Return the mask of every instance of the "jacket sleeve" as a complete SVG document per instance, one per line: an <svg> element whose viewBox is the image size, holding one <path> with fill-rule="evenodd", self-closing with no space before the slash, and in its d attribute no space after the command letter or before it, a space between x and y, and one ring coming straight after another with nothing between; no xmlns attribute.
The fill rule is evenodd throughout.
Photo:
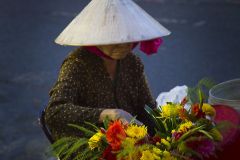
<svg viewBox="0 0 240 160"><path fill-rule="evenodd" d="M50 97L48 105L46 109L45 119L48 126L53 135L53 138L72 135L80 135L77 130L72 128L67 125L69 124L76 124L84 126L83 122L86 121L94 123L98 122L99 117L100 113L105 109L103 108L94 108L94 106L83 106L81 102L84 92L84 65L77 59L72 58L68 58L64 60L64 61L61 67L58 78L55 84L52 88L49 93Z"/></svg>

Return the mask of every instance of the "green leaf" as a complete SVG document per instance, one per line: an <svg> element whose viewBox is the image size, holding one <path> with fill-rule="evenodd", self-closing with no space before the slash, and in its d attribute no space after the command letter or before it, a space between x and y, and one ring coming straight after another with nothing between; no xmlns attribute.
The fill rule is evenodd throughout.
<svg viewBox="0 0 240 160"><path fill-rule="evenodd" d="M208 90L213 87L216 83L212 80L209 78L204 78L202 79L201 79L195 87L188 87L187 99L192 103L201 103L201 101L204 102L204 100L207 100L207 96L205 96L208 94ZM201 98L202 100L199 99L199 89L201 92ZM207 90L204 94L204 89ZM207 91L207 94L206 93Z"/></svg>
<svg viewBox="0 0 240 160"><path fill-rule="evenodd" d="M56 152L58 152L59 149L63 146L69 142L71 142L75 140L75 138L69 137L64 137L60 139L56 141L56 142L51 145L52 150Z"/></svg>
<svg viewBox="0 0 240 160"><path fill-rule="evenodd" d="M155 112L149 107L146 105L144 109L146 110L146 111L150 116L150 117L156 125L157 129L161 132L166 133L166 129L164 125L161 120L161 119L156 118L157 116Z"/></svg>
<svg viewBox="0 0 240 160"><path fill-rule="evenodd" d="M67 154L68 150L74 143L75 141L76 143L76 138L68 137L64 137L60 139L53 144L51 145L53 153L54 153L56 157L63 157Z"/></svg>
<svg viewBox="0 0 240 160"><path fill-rule="evenodd" d="M212 140L213 140L213 137L207 132L203 130L199 130L198 132L202 133L207 137Z"/></svg>
<svg viewBox="0 0 240 160"><path fill-rule="evenodd" d="M173 129L173 124L172 119L168 118L168 120L167 118L165 122L167 131L171 133L171 132Z"/></svg>
<svg viewBox="0 0 240 160"><path fill-rule="evenodd" d="M107 130L110 122L110 118L107 116L106 116L103 121L104 126L104 130L105 128Z"/></svg>
<svg viewBox="0 0 240 160"><path fill-rule="evenodd" d="M85 121L84 122L84 123L90 126L97 131L99 130L99 127L98 127L92 123Z"/></svg>
<svg viewBox="0 0 240 160"><path fill-rule="evenodd" d="M68 157L69 159L72 155L72 154L77 152L77 150L78 152L80 148L83 149L83 146L86 145L87 145L86 147L88 147L88 140L89 139L83 138L81 138L73 144L68 150L66 153L66 154L63 160L65 159L68 160Z"/></svg>
<svg viewBox="0 0 240 160"><path fill-rule="evenodd" d="M203 101L204 97L203 99L203 93L201 89L199 88L198 87L198 92L199 102L199 106L202 110Z"/></svg>
<svg viewBox="0 0 240 160"><path fill-rule="evenodd" d="M215 141L222 141L223 139L223 137L219 130L215 127L216 128L212 128L209 132L209 134L213 137Z"/></svg>
<svg viewBox="0 0 240 160"><path fill-rule="evenodd" d="M81 131L87 136L92 136L96 133L84 127L74 124L69 124L67 125L75 128L76 128Z"/></svg>
<svg viewBox="0 0 240 160"><path fill-rule="evenodd" d="M93 152L88 148L84 149L82 152L78 152L77 156L72 160L89 160L91 156L92 158L94 156L94 152Z"/></svg>
<svg viewBox="0 0 240 160"><path fill-rule="evenodd" d="M96 153L91 159L92 160L99 160L99 159L102 155L101 151L100 153Z"/></svg>
<svg viewBox="0 0 240 160"><path fill-rule="evenodd" d="M206 87L208 89L212 88L216 83L215 81L209 78L205 78L201 79L198 83L198 86L201 87Z"/></svg>
<svg viewBox="0 0 240 160"><path fill-rule="evenodd" d="M178 142L184 141L185 139L192 135L196 133L200 130L204 128L204 125L200 126L196 128L194 128L185 133L179 138Z"/></svg>

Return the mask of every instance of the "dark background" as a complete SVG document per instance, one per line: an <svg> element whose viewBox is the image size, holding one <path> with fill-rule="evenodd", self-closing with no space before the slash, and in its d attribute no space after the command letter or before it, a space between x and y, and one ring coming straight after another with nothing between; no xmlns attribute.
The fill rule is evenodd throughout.
<svg viewBox="0 0 240 160"><path fill-rule="evenodd" d="M37 123L38 112L45 106L48 101L48 92L56 80L60 66L67 53L73 49L72 47L65 47L54 44L54 40L58 35L66 26L83 8L90 0L0 0L0 147L0 160L43 160L48 159L45 152L49 144L42 132ZM134 50L143 60L151 89L155 98L160 92L167 91L177 85L181 85L185 84L191 86L197 83L197 81L204 77L209 77L218 82L224 81L240 77L240 0L137 0L136 2L173 33L169 36L164 38L164 43L157 54L149 57L143 54L138 50Z"/></svg>

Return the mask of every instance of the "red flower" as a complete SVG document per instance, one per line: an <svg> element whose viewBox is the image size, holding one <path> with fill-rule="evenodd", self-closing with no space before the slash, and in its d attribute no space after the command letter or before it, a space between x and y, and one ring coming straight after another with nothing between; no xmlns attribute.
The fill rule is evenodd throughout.
<svg viewBox="0 0 240 160"><path fill-rule="evenodd" d="M183 97L185 98L181 101L181 105L183 106L188 102L187 97Z"/></svg>
<svg viewBox="0 0 240 160"><path fill-rule="evenodd" d="M205 113L200 109L199 104L195 104L191 106L191 113L198 118L202 118L205 117Z"/></svg>
<svg viewBox="0 0 240 160"><path fill-rule="evenodd" d="M176 141L184 134L182 132L174 132L173 134L172 132L172 136Z"/></svg>
<svg viewBox="0 0 240 160"><path fill-rule="evenodd" d="M115 121L111 124L110 125L106 133L106 138L108 142L111 146L113 150L119 150L121 146L122 141L126 138L126 134L124 130L123 126L120 120L116 120L118 121Z"/></svg>
<svg viewBox="0 0 240 160"><path fill-rule="evenodd" d="M199 112L200 108L199 109L199 104L193 104L191 107L191 113L195 115Z"/></svg>
<svg viewBox="0 0 240 160"><path fill-rule="evenodd" d="M142 140L138 140L135 144L136 146L145 144L146 142L146 140L144 139L140 139Z"/></svg>
<svg viewBox="0 0 240 160"><path fill-rule="evenodd" d="M105 129L101 127L100 129L101 133L106 134L106 130Z"/></svg>
<svg viewBox="0 0 240 160"><path fill-rule="evenodd" d="M161 140L161 137L156 135L153 137L152 138L153 142L155 143L159 142L160 144Z"/></svg>
<svg viewBox="0 0 240 160"><path fill-rule="evenodd" d="M112 153L112 147L110 146L108 146L104 151L101 158L99 159L102 160L116 160L116 155Z"/></svg>

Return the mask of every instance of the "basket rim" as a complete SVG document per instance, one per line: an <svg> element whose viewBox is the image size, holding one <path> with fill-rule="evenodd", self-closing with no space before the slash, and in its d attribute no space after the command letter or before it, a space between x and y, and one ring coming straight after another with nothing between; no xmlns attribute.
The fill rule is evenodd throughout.
<svg viewBox="0 0 240 160"><path fill-rule="evenodd" d="M236 102L240 103L240 98L239 100L229 99L222 98L214 96L213 93L216 88L222 85L225 85L230 83L239 82L239 86L240 84L240 78L235 78L237 79L233 79L226 81L222 82L214 86L209 90L209 100L210 98L210 97L216 99L214 100L221 101L231 102L235 103L233 102L237 103Z"/></svg>

